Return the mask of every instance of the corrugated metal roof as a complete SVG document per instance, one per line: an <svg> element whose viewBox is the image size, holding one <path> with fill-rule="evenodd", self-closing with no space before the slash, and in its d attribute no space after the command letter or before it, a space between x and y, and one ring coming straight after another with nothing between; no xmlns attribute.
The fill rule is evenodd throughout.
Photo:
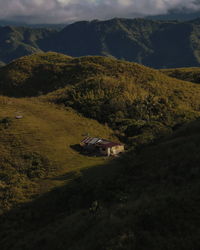
<svg viewBox="0 0 200 250"><path fill-rule="evenodd" d="M89 144L95 144L101 139L99 138L92 138L89 142Z"/></svg>
<svg viewBox="0 0 200 250"><path fill-rule="evenodd" d="M95 144L102 141L102 139L98 138L86 137L82 142L82 143L89 144Z"/></svg>
<svg viewBox="0 0 200 250"><path fill-rule="evenodd" d="M82 143L94 145L98 145L100 147L106 148L123 145L124 144L109 141L104 139L98 138L86 137L82 142Z"/></svg>
<svg viewBox="0 0 200 250"><path fill-rule="evenodd" d="M84 138L81 142L83 143L87 143L87 142L89 138L90 137L88 137Z"/></svg>

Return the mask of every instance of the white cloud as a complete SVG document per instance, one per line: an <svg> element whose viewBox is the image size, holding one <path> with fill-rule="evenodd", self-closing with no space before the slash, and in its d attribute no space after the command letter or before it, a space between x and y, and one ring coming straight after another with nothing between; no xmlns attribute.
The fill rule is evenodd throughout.
<svg viewBox="0 0 200 250"><path fill-rule="evenodd" d="M98 19L96 18L102 19L116 17L133 17L138 14L141 15L160 14L165 13L169 10L173 8L187 8L195 10L200 9L200 0L6 0L0 0L0 15L1 19L23 20L23 21L39 23L43 22L56 23L79 20Z"/></svg>

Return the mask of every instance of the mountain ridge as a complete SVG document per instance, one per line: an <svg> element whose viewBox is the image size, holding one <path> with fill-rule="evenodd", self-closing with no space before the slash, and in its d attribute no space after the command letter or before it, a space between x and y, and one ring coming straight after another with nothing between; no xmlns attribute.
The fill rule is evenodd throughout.
<svg viewBox="0 0 200 250"><path fill-rule="evenodd" d="M38 52L45 51L43 52L52 51L62 53L72 56L98 55L109 56L117 58L140 63L155 68L164 68L196 66L200 66L200 42L199 38L200 30L200 24L198 19L187 21L163 21L143 19L139 18L135 19L119 18L102 21L97 20L76 22L68 25L63 30L49 29L37 29L14 27L4 27L0 28L0 57L0 61L7 63L16 58Z"/></svg>

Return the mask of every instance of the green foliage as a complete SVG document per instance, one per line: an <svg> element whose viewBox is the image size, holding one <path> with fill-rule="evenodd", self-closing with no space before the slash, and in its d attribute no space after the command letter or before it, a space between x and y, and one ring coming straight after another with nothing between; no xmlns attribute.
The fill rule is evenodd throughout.
<svg viewBox="0 0 200 250"><path fill-rule="evenodd" d="M112 249L116 250L159 249L178 249L183 250L199 248L199 225L200 221L199 206L199 183L200 171L199 167L200 131L200 122L198 120L190 124L185 125L167 138L154 145L145 148L137 154L131 152L105 166L96 167L83 171L66 185L50 192L24 207L8 213L5 219L0 221L0 237L2 237L2 249L13 249L13 245L16 250L23 248L31 250L41 247L45 250L64 249L76 250L83 249ZM20 224L20 231L16 226Z"/></svg>
<svg viewBox="0 0 200 250"><path fill-rule="evenodd" d="M40 40L45 38L54 33L55 31L47 29L33 29L29 28L17 27L6 26L0 28L0 56L1 64L7 63L13 60L22 56L29 55L35 53L41 52L41 48L40 50L39 45Z"/></svg>
<svg viewBox="0 0 200 250"><path fill-rule="evenodd" d="M7 210L20 203L27 201L33 197L57 185L62 185L62 181L55 183L51 180L52 176L73 171L79 171L79 169L86 168L96 164L100 164L104 162L104 158L87 157L72 149L71 146L79 143L83 138L83 134L89 133L91 135L106 138L112 138L113 131L106 126L101 125L96 121L87 119L70 109L62 109L50 104L41 103L38 100L12 99L5 97L0 97L0 189L0 209ZM23 119L14 119L17 110L23 114Z"/></svg>
<svg viewBox="0 0 200 250"><path fill-rule="evenodd" d="M182 80L196 83L200 83L200 68L196 67L197 68L183 68L169 69L161 70L161 72L171 77L173 77Z"/></svg>
<svg viewBox="0 0 200 250"><path fill-rule="evenodd" d="M19 97L43 95L42 100L55 103L61 105L69 106L86 116L95 119L104 124L106 123L115 130L119 137L129 144L138 146L142 141L147 141L151 142L160 136L152 130L154 125L157 132L157 123L161 128L161 135L163 130L167 131L198 117L200 104L199 101L200 90L199 86L186 82L170 78L159 72L141 65L104 57L91 56L78 58L74 58L52 52L47 53L42 53L22 58L13 62L0 70L1 81L0 82L0 90L2 94ZM141 121L145 124L143 130L133 126L128 129L122 124L125 119L136 121ZM150 123L152 128L147 129ZM132 143L132 141L138 141L138 143Z"/></svg>
<svg viewBox="0 0 200 250"><path fill-rule="evenodd" d="M12 119L8 117L7 117L0 119L0 125L1 125L5 128L7 128L11 125L12 121Z"/></svg>
<svg viewBox="0 0 200 250"><path fill-rule="evenodd" d="M200 60L200 42L199 38L200 32L199 20L185 22L171 21L163 21L143 19L128 19L117 18L105 21L77 22L67 26L62 30L46 29L48 28L38 29L6 26L0 28L0 61L7 63L22 56L28 55L41 52L53 51L66 54L72 56L99 55L115 57L116 58L140 63L156 68L186 67L191 66L199 66Z"/></svg>
<svg viewBox="0 0 200 250"><path fill-rule="evenodd" d="M199 23L194 21L185 22L171 21L161 21L142 19L129 19L116 18L105 21L80 22L69 25L55 36L51 37L45 47L45 39L43 42L45 51L49 50L74 56L99 55L113 56L119 59L123 59L140 63L153 67L162 68L190 66L195 66L199 65L199 43Z"/></svg>
<svg viewBox="0 0 200 250"><path fill-rule="evenodd" d="M199 209L200 171L199 167L200 133L199 111L200 107L200 86L198 85L168 77L158 71L136 64L103 57L91 57L73 58L53 53L44 53L19 59L0 70L0 74L5 81L1 82L0 88L3 93L20 97L31 96L35 98L16 98L0 97L0 237L2 250L40 249L49 250L59 249L80 250L103 250L171 249L178 250L199 249L199 224L200 220ZM137 151L130 149L119 158L107 160L107 159L82 155L72 147L81 141L84 134L115 140L114 132ZM16 112L23 114L23 119L14 119ZM102 125L94 120L83 117L80 113L106 124ZM38 97L41 91L49 94ZM110 129L107 124L115 130Z"/></svg>

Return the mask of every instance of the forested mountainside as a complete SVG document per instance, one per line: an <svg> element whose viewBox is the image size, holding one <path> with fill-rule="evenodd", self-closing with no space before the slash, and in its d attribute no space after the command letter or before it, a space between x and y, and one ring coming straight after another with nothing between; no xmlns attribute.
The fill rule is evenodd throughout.
<svg viewBox="0 0 200 250"><path fill-rule="evenodd" d="M0 61L6 63L21 56L27 55L41 51L53 51L66 54L72 56L101 55L114 57L140 63L149 66L156 68L171 68L178 67L199 66L200 62L200 42L199 38L200 30L200 19L196 19L192 21L162 21L143 19L122 19L116 18L105 21L100 21L96 20L89 22L86 21L78 22L68 25L62 30L21 28L8 26L0 28Z"/></svg>

